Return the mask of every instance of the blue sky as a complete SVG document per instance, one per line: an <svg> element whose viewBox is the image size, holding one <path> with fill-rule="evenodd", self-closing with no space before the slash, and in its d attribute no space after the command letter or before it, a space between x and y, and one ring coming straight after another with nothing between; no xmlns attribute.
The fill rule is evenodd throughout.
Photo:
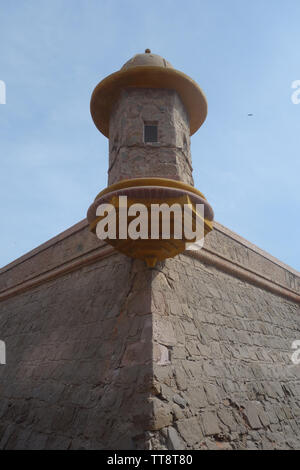
<svg viewBox="0 0 300 470"><path fill-rule="evenodd" d="M107 183L108 141L95 127L89 113L90 96L97 83L107 75L117 70L132 56L148 48L164 57L199 83L208 99L208 116L206 122L192 138L192 152L195 186L203 192L214 208L216 220L300 271L299 222L300 197L299 178L300 169L299 146L300 124L300 105L291 103L292 82L300 78L300 0L158 0L15 0L11 2L0 0L0 79L7 84L7 103L0 106L0 211L1 223L0 266L7 264L85 217L87 208L97 194Z"/></svg>

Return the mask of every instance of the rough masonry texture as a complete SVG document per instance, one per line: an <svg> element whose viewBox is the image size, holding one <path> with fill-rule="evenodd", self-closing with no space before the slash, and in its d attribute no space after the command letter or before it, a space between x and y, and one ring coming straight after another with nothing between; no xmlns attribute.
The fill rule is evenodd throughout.
<svg viewBox="0 0 300 470"><path fill-rule="evenodd" d="M141 262L130 259L99 243L88 231L87 222L83 221L0 271L0 338L7 343L7 364L0 367L0 449L285 449L300 448L300 365L293 365L291 358L293 340L300 339L299 274L218 224L199 254L185 253L149 269Z"/></svg>
<svg viewBox="0 0 300 470"><path fill-rule="evenodd" d="M90 233L85 220L0 270L0 339L6 343L7 365L0 365L0 449L300 449L300 366L292 363L292 343L300 338L300 274L216 222L201 251L187 251L150 269L142 262L122 255ZM92 98L92 115L98 129L106 135L109 126L109 185L124 179L143 177L162 177L193 184L189 136L199 128L206 116L206 101L200 88L186 76L172 68L164 59L149 53L137 55L126 64L126 70L112 75L97 85ZM158 142L144 143L144 125L158 125ZM133 78L141 85L146 80L149 88L132 87ZM166 87L152 89L159 79ZM114 96L118 97L111 110L108 105Z"/></svg>
<svg viewBox="0 0 300 470"><path fill-rule="evenodd" d="M125 89L122 93L114 108L110 120L109 137L109 176L108 183L113 184L120 180L141 177L162 177L180 180L189 184L193 184L190 148L189 120L185 109L176 91L164 89ZM144 137L143 132L145 123L155 123L158 127L158 143L144 143Z"/></svg>

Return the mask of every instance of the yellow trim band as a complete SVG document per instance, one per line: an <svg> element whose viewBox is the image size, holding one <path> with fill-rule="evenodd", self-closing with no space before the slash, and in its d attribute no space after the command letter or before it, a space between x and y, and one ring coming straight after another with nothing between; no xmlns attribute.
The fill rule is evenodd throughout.
<svg viewBox="0 0 300 470"><path fill-rule="evenodd" d="M201 197L206 200L205 196L196 188L180 181L164 178L158 178L150 177L148 178L142 178L128 179L120 181L109 186L103 190L96 196L95 201L102 196L110 192L126 188L144 186L159 186L171 188L182 189L193 193Z"/></svg>

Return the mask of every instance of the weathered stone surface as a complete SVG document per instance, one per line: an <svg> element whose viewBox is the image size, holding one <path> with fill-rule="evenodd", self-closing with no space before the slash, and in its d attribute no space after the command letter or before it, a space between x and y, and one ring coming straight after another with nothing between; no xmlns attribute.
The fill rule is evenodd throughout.
<svg viewBox="0 0 300 470"><path fill-rule="evenodd" d="M168 448L172 450L184 450L185 448L185 446L182 440L179 436L177 432L174 428L170 426L168 429Z"/></svg>
<svg viewBox="0 0 300 470"><path fill-rule="evenodd" d="M250 427L253 429L259 429L263 426L262 425L259 419L257 407L255 403L250 402L245 405L245 407L244 414Z"/></svg>
<svg viewBox="0 0 300 470"><path fill-rule="evenodd" d="M185 109L178 95L174 90L160 89L136 89L132 88L123 91L119 100L116 104L110 118L109 173L109 185L120 180L141 177L164 177L182 181L193 184L190 150L190 137L189 120ZM158 143L144 143L144 122L158 123Z"/></svg>
<svg viewBox="0 0 300 470"><path fill-rule="evenodd" d="M165 299L172 298L175 311L170 310L169 319L176 331L181 332L181 340L171 347L171 364L163 369L154 363L156 381L164 380L168 368L173 371L174 381L169 383L176 394L184 398L186 405L181 410L184 416L174 413L174 426L186 444L186 448L231 449L277 449L300 448L299 423L293 418L299 415L300 384L299 375L290 373L296 369L290 359L292 341L300 335L299 306L281 297L241 281L210 266L205 266L199 261L182 255L156 268L163 272L171 289L162 289L157 282L155 288L164 294ZM189 314L182 321L182 305L188 306ZM240 257L245 255L240 248ZM201 435L200 439L194 438Z"/></svg>
<svg viewBox="0 0 300 470"><path fill-rule="evenodd" d="M211 412L206 412L201 415L201 419L203 427L204 433L207 437L208 436L220 433L220 429L218 425L217 418L215 414Z"/></svg>
<svg viewBox="0 0 300 470"><path fill-rule="evenodd" d="M172 415L170 407L163 401L157 398L152 398L151 402L153 409L153 413L152 418L150 424L150 429L153 430L159 430L164 428L172 423Z"/></svg>
<svg viewBox="0 0 300 470"><path fill-rule="evenodd" d="M179 433L180 436L185 440L187 448L188 447L192 447L200 443L203 439L203 432L200 426L199 421L200 420L195 417L191 417L182 421L178 421L177 426Z"/></svg>
<svg viewBox="0 0 300 470"><path fill-rule="evenodd" d="M142 438L137 445L134 438L145 434L152 408L148 401L152 380L152 319L146 314L130 310L127 301L129 293L134 292L147 269L141 263L135 262L121 255L116 255L99 262L68 274L18 296L10 298L0 304L0 336L6 341L8 356L6 367L0 367L1 386L0 397L0 448L58 448L108 448L146 445ZM113 306L115 314L111 315Z"/></svg>
<svg viewBox="0 0 300 470"><path fill-rule="evenodd" d="M285 298L261 289L185 255L167 261L148 271L143 263L115 254L65 274L0 302L0 337L7 344L7 364L0 367L0 448L11 449L113 449L130 448L175 449L291 449L300 448L300 368L291 363L291 343L300 336L299 306ZM22 261L0 273L2 289L17 284L24 277L36 276L46 263L54 267L66 245L68 261L77 256L81 238L85 240L86 232L80 229ZM248 250L219 234L218 238L227 255L246 263L251 257ZM94 247L82 243L82 250L87 253ZM276 267L276 278L280 278L282 268ZM286 283L295 281L287 277Z"/></svg>
<svg viewBox="0 0 300 470"><path fill-rule="evenodd" d="M179 395L177 394L176 393L173 397L173 401L178 404L181 408L185 408L185 407L187 403L185 399Z"/></svg>

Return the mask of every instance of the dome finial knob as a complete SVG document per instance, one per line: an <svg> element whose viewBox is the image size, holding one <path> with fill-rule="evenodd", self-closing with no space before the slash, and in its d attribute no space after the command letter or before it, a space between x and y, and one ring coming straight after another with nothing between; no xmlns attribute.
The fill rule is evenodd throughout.
<svg viewBox="0 0 300 470"><path fill-rule="evenodd" d="M146 50L145 48L145 53L151 53L151 51L148 47Z"/></svg>

